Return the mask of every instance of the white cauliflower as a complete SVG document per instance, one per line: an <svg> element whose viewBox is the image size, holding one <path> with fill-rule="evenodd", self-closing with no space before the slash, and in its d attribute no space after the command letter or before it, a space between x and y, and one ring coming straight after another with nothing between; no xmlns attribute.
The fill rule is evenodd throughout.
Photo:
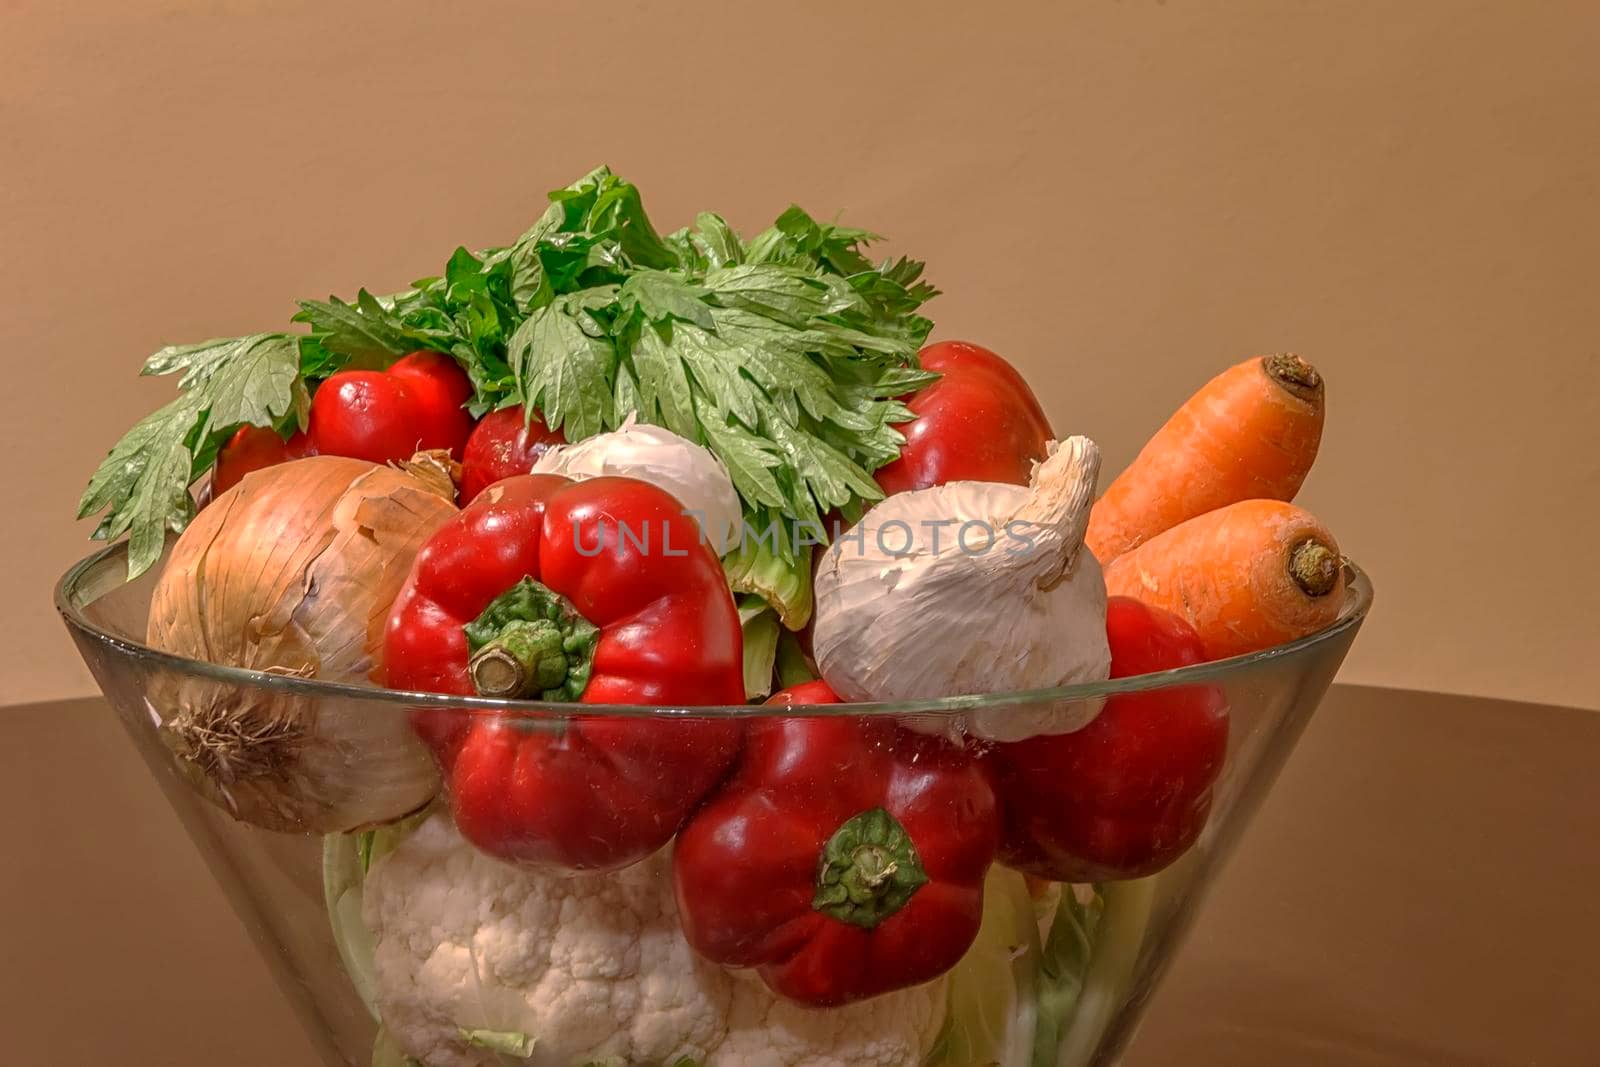
<svg viewBox="0 0 1600 1067"><path fill-rule="evenodd" d="M904 1067L922 1062L945 1019L946 980L837 1009L809 1010L778 999L752 976L728 972L694 957L679 929L666 852L613 874L566 876L521 870L489 858L461 839L446 816L435 815L367 872L363 917L374 938L377 1003L392 1040L429 1067L497 1067L513 1061L543 1067L582 1067L589 1064L672 1065L684 1058L705 1067ZM499 1034L532 1037L529 1055L499 1053L488 1047Z"/></svg>

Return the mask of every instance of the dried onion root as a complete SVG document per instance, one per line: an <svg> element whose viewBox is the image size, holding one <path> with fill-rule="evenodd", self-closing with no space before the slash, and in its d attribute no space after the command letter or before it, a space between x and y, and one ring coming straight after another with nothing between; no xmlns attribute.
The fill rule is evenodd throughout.
<svg viewBox="0 0 1600 1067"><path fill-rule="evenodd" d="M153 595L147 637L151 647L195 659L278 674L341 682L367 682L376 668L387 613L422 542L454 513L445 460L425 455L398 469L346 458L319 455L254 472L204 509L178 540ZM152 682L148 701L163 721L159 731L181 767L203 794L242 821L273 830L321 833L347 831L399 818L428 802L439 786L436 768L402 713L366 700L314 697L161 672Z"/></svg>

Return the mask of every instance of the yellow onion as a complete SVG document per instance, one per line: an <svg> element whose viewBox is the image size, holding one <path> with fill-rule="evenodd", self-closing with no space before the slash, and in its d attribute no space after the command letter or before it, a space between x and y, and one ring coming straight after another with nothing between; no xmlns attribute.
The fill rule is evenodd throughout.
<svg viewBox="0 0 1600 1067"><path fill-rule="evenodd" d="M331 455L311 457L257 471L209 504L176 541L152 599L147 638L151 647L190 658L268 672L345 683L366 682L377 670L387 612L424 540L454 514L447 458L426 454L399 469ZM164 741L201 792L242 821L274 830L323 833L351 830L399 818L428 802L438 789L437 771L426 750L412 734L405 714L369 701L303 695L161 672L147 695Z"/></svg>

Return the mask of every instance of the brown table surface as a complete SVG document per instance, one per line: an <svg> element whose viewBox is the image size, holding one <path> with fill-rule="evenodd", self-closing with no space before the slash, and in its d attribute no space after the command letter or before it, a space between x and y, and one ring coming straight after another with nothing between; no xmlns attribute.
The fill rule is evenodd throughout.
<svg viewBox="0 0 1600 1067"><path fill-rule="evenodd" d="M1127 1067L1313 1064L1585 1065L1600 1062L1600 712L1358 687L1335 687L1221 878L1189 942L1153 1003ZM310 1046L158 790L100 700L83 700L0 710L0 809L8 813L8 854L0 864L0 1003L1 1063L26 1067L127 1064L173 1067L282 1067L313 1062Z"/></svg>

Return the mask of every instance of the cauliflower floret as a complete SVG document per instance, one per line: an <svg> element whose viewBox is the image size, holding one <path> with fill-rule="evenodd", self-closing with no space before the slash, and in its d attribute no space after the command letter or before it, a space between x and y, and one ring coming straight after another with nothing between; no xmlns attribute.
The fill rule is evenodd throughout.
<svg viewBox="0 0 1600 1067"><path fill-rule="evenodd" d="M872 1067L909 1067L923 1062L942 1025L945 1012L945 980L834 1009L806 1008L776 997L752 974L733 972L734 995L725 1038L706 1060L707 1067L844 1067L851 1064Z"/></svg>
<svg viewBox="0 0 1600 1067"><path fill-rule="evenodd" d="M780 1001L752 976L727 971L696 958L679 931L666 851L615 874L570 876L521 870L485 856L460 837L446 816L436 814L367 873L362 917L373 935L378 1007L394 1041L429 1067L499 1067L510 1059L467 1039L473 1031L529 1034L536 1042L526 1063L540 1067L577 1067L588 1063L671 1064L684 1056L708 1067L905 1067L921 1062L944 1020L944 980L846 1007L819 1011Z"/></svg>

